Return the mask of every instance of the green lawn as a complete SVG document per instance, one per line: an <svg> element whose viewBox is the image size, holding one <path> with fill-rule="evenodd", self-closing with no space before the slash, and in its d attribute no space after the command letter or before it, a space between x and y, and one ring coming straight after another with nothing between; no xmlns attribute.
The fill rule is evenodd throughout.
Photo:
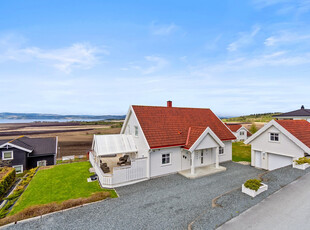
<svg viewBox="0 0 310 230"><path fill-rule="evenodd" d="M240 161L246 161L251 162L251 147L250 145L246 145L242 142L233 142L232 145L232 160L237 162Z"/></svg>
<svg viewBox="0 0 310 230"><path fill-rule="evenodd" d="M30 183L25 191L14 206L12 211L10 215L14 214L22 210L27 207L40 204L45 204L53 202L60 202L71 199L81 198L88 197L92 194L96 192L105 191L110 191L112 197L117 197L117 193L113 190L108 190L102 189L97 181L93 182L87 182L87 178L92 174L88 171L91 166L87 160L86 162L82 162L59 165L57 165L52 168L43 170L39 170Z"/></svg>

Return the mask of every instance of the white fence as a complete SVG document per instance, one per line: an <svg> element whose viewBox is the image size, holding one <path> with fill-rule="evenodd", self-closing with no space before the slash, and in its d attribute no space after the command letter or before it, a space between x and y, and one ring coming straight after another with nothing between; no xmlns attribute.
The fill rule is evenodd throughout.
<svg viewBox="0 0 310 230"><path fill-rule="evenodd" d="M131 160L131 164L130 166L126 166L114 167L113 170L113 174L107 174L103 173L103 172L97 163L96 163L92 152L90 152L89 157L90 162L94 168L98 177L99 181L103 188L104 187L116 187L124 185L131 182L142 180L147 178L147 158L143 158L133 159Z"/></svg>

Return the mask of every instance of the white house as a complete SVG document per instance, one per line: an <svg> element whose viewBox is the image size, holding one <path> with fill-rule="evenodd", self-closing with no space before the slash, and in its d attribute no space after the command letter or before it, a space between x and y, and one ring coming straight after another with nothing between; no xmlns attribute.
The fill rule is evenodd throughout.
<svg viewBox="0 0 310 230"><path fill-rule="evenodd" d="M232 160L232 141L236 139L234 135L220 119L209 109L172 107L172 101L167 101L167 107L153 106L140 106L134 105L130 107L123 125L120 135L123 135L122 142L115 140L112 145L105 137L102 137L100 142L97 134L94 138L92 151L90 154L90 159L95 169L99 170L100 168L98 164L105 161L104 155L108 155L122 153L130 156L131 166L114 167L110 175L111 179L103 178L108 175L103 175L101 184L106 187L115 187L145 179L180 172L184 175L192 178L198 175L205 175L201 170L203 166L207 171L219 171L224 168L218 165L219 163ZM114 145L123 146L124 137L126 143L131 142L126 139L133 139L134 145L126 150L126 147L116 147ZM101 147L104 151L99 151L96 145L105 145L114 146L109 148ZM136 176L138 170L141 176ZM107 149L114 148L113 152ZM139 165L139 169L133 169ZM120 184L114 181L122 181ZM122 167L126 169L121 171ZM115 173L118 175L116 179Z"/></svg>
<svg viewBox="0 0 310 230"><path fill-rule="evenodd" d="M305 120L310 121L310 109L305 109L305 108L302 104L301 109L285 113L284 113L277 115L272 116L278 120Z"/></svg>
<svg viewBox="0 0 310 230"><path fill-rule="evenodd" d="M294 160L305 156L310 154L310 122L303 120L272 120L257 132L244 142L247 144L251 144L252 148L251 157L251 165L260 168L268 170L272 170L286 166L292 164Z"/></svg>
<svg viewBox="0 0 310 230"><path fill-rule="evenodd" d="M248 137L251 136L251 133L244 127L240 124L226 124L227 126L233 133L236 137L236 141L243 141L247 140Z"/></svg>

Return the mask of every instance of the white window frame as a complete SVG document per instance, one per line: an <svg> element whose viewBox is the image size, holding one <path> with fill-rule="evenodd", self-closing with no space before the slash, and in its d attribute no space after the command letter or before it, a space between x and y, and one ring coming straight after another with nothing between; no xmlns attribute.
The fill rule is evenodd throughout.
<svg viewBox="0 0 310 230"><path fill-rule="evenodd" d="M244 131L240 131L240 135L242 136L246 134L245 133Z"/></svg>
<svg viewBox="0 0 310 230"><path fill-rule="evenodd" d="M37 167L42 166L46 166L47 162L46 160L40 160L42 161L37 161ZM40 162L45 162L45 165L40 165L39 166Z"/></svg>
<svg viewBox="0 0 310 230"><path fill-rule="evenodd" d="M171 165L171 153L162 153L161 160L161 164L162 166ZM163 158L168 158L169 160L169 162L167 163L163 163Z"/></svg>
<svg viewBox="0 0 310 230"><path fill-rule="evenodd" d="M16 172L16 174L24 173L23 172L23 165L15 165L11 167L15 168L16 171L16 167L21 167L21 172Z"/></svg>
<svg viewBox="0 0 310 230"><path fill-rule="evenodd" d="M138 126L134 126L134 136L137 137L138 137Z"/></svg>
<svg viewBox="0 0 310 230"><path fill-rule="evenodd" d="M270 132L272 133L269 133L269 141L272 142L280 142L280 137L279 133L274 132ZM272 140L272 136L274 136L274 140ZM276 140L276 136L277 138L279 140Z"/></svg>
<svg viewBox="0 0 310 230"><path fill-rule="evenodd" d="M2 160L9 160L13 160L14 159L13 150L4 150L6 151L2 151ZM11 154L11 158L7 158L5 159L4 156L5 153L7 153L10 152Z"/></svg>
<svg viewBox="0 0 310 230"><path fill-rule="evenodd" d="M219 147L219 155L224 155L225 151L224 153L224 148L223 147Z"/></svg>

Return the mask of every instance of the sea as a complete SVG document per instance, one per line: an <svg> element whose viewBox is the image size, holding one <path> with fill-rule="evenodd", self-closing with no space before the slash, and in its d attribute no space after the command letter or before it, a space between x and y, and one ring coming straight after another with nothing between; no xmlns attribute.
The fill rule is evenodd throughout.
<svg viewBox="0 0 310 230"><path fill-rule="evenodd" d="M0 123L4 124L5 123L25 123L42 122L64 122L81 121L98 121L103 119L100 119L67 119L0 119Z"/></svg>

